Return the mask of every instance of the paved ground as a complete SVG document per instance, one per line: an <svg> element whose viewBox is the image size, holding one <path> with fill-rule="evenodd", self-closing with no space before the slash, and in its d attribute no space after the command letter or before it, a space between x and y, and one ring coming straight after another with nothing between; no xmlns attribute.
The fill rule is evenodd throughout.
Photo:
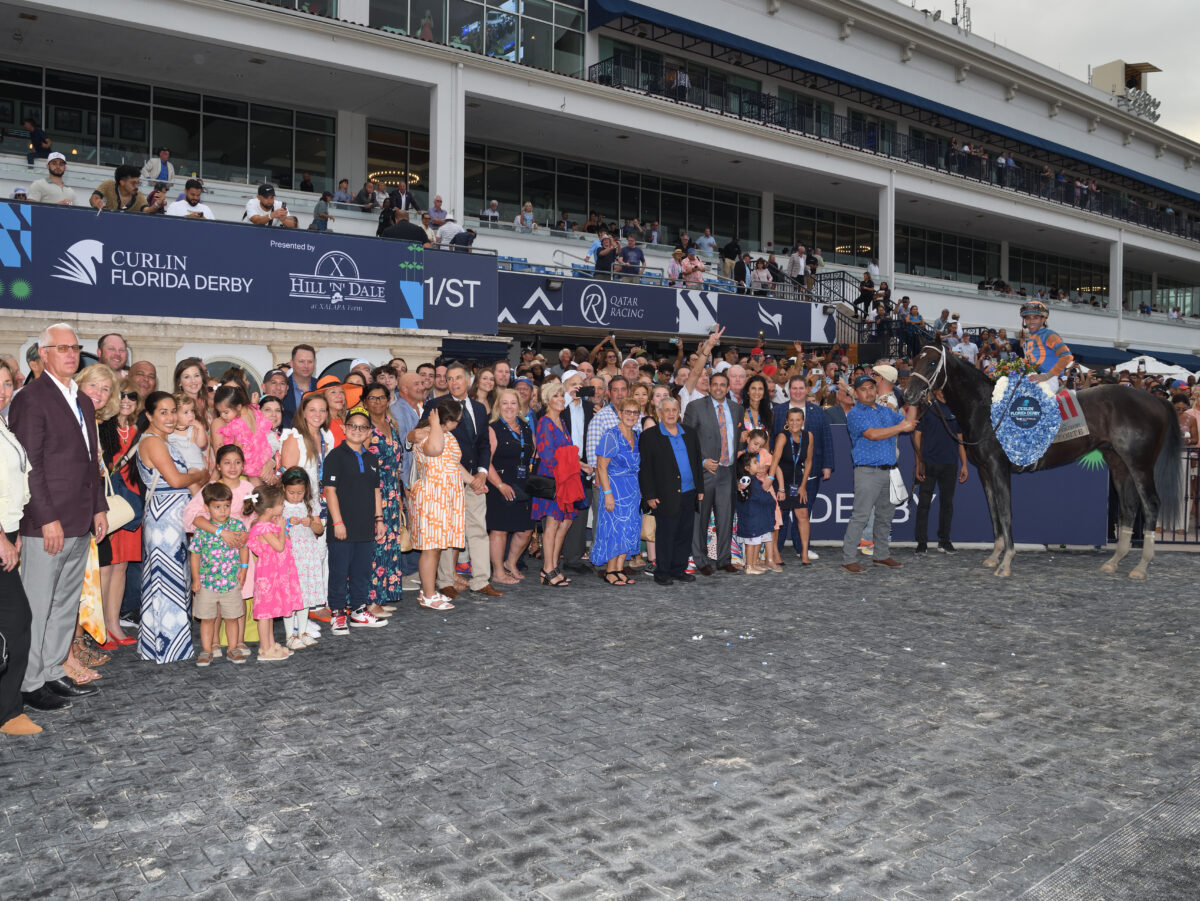
<svg viewBox="0 0 1200 901"><path fill-rule="evenodd" d="M499 601L466 604L445 615L406 609L386 629L332 638L282 664L151 667L126 652L106 667L102 693L60 714L38 716L48 732L35 739L0 741L0 897L16 899L207 898L387 899L754 898L944 899L1053 898L1193 899L1199 873L1200 744L1194 706L1200 661L1195 555L1161 554L1146 584L1098 574L1098 554L1018 555L1014 580L994 580L975 551L854 578L838 571L830 548L811 570L789 565L785 576L718 576L684 590L643 584L621 591L581 577L570 591L526 587ZM1103 858L1104 892L1078 876Z"/></svg>

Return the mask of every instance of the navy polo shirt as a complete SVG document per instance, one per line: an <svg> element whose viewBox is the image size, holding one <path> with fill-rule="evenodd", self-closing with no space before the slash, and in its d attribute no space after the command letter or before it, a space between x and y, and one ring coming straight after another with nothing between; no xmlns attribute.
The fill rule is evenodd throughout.
<svg viewBox="0 0 1200 901"><path fill-rule="evenodd" d="M955 464L959 462L959 447L953 435L961 435L961 428L953 413L948 406L940 401L934 400L933 403L940 409L946 420L946 426L938 415L938 410L930 408L919 421L917 428L922 436L922 460L926 463Z"/></svg>

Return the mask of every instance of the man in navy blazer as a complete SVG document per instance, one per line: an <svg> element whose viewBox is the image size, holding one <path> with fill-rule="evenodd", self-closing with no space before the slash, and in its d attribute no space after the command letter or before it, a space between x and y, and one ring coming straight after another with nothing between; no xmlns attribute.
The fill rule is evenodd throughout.
<svg viewBox="0 0 1200 901"><path fill-rule="evenodd" d="M655 518L657 559L654 581L661 585L671 585L674 581L689 582L696 577L685 572L691 548L696 510L704 496L702 488L704 480L699 439L694 429L686 429L679 419L679 401L669 396L661 402L659 413L661 420L658 426L643 430L638 442L640 456L639 485L643 502Z"/></svg>
<svg viewBox="0 0 1200 901"><path fill-rule="evenodd" d="M75 630L91 535L101 542L107 531L107 502L101 480L95 410L91 400L79 390L72 377L77 370L81 349L78 338L72 326L57 322L39 336L39 355L44 367L44 374L15 395L10 406L10 427L28 455L30 495L20 526L22 578L31 609L30 649L22 686L25 703L41 711L69 707L73 697L96 693L96 686L78 684L67 677L63 667Z"/></svg>
<svg viewBox="0 0 1200 901"><path fill-rule="evenodd" d="M316 364L315 348L307 344L299 344L294 347L291 354L291 373L287 379L287 390L282 399L282 427L287 428L292 427L294 418L304 394L316 388L315 370Z"/></svg>
<svg viewBox="0 0 1200 901"><path fill-rule="evenodd" d="M497 597L504 593L490 585L490 550L486 519L487 478L491 453L487 410L482 404L468 397L469 375L464 364L456 362L448 365L446 375L450 396L464 406L462 418L452 432L461 449L461 465L473 476L465 491L465 521L466 543L471 565L470 590L478 595ZM451 597L458 596L454 586L454 566L456 554L443 553L439 561L438 586L444 594L449 587ZM436 403L437 397L426 402L424 409L426 415Z"/></svg>

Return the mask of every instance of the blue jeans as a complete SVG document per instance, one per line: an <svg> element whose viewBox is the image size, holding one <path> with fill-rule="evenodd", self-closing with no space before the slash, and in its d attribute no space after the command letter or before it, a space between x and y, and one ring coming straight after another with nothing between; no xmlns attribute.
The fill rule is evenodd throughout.
<svg viewBox="0 0 1200 901"><path fill-rule="evenodd" d="M328 540L329 581L328 601L331 612L335 614L344 614L349 611L364 608L368 602L373 564L374 542L356 542Z"/></svg>

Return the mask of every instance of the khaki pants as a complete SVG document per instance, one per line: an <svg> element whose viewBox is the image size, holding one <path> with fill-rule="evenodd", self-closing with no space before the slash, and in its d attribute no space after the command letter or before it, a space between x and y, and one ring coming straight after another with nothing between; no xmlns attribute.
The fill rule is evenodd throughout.
<svg viewBox="0 0 1200 901"><path fill-rule="evenodd" d="M486 521L486 495L476 495L467 487L465 499L465 529L466 543L471 565L470 590L477 591L483 589L491 581L490 552ZM453 585L454 575L451 552L445 551L440 557L438 571L438 587Z"/></svg>

